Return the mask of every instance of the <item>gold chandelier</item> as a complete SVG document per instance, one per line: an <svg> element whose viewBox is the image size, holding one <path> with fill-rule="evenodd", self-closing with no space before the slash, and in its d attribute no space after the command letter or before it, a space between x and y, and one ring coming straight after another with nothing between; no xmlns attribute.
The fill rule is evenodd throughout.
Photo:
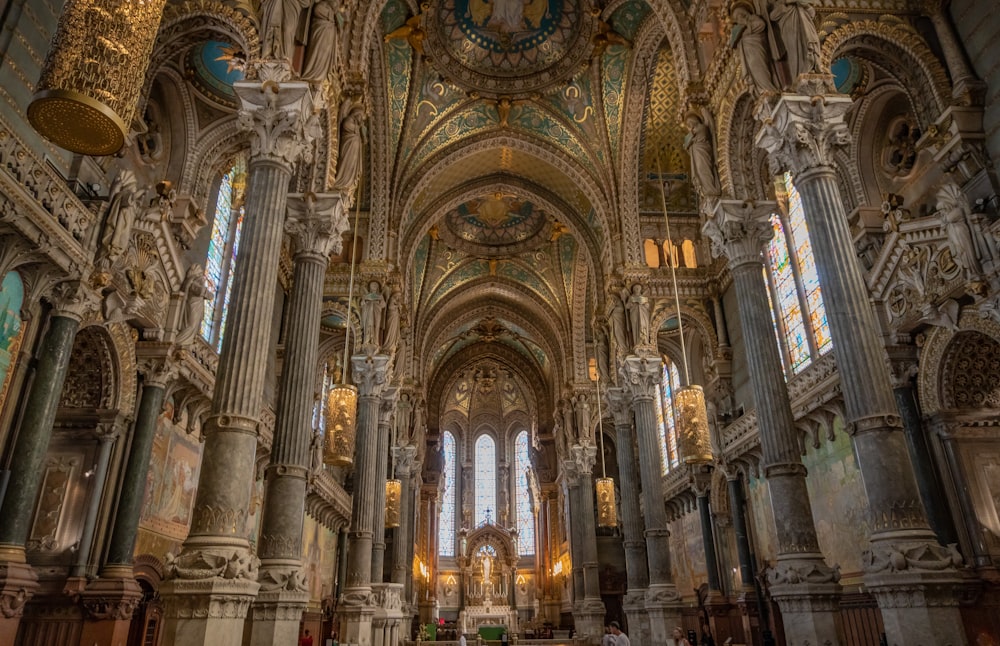
<svg viewBox="0 0 1000 646"><path fill-rule="evenodd" d="M607 477L605 467L603 431L603 417L601 407L599 384L600 375L596 370L594 374L595 390L597 395L599 447L601 454L602 477L595 480L597 503L597 522L599 527L615 527L618 523L614 482L612 478Z"/></svg>
<svg viewBox="0 0 1000 646"><path fill-rule="evenodd" d="M35 95L27 110L28 120L40 134L54 143L75 153L99 156L111 155L122 149L135 113L166 0L68 0L64 7L44 65Z"/></svg>
<svg viewBox="0 0 1000 646"><path fill-rule="evenodd" d="M388 479L385 484L385 521L384 526L387 528L396 528L400 526L401 514L401 481L398 479Z"/></svg>

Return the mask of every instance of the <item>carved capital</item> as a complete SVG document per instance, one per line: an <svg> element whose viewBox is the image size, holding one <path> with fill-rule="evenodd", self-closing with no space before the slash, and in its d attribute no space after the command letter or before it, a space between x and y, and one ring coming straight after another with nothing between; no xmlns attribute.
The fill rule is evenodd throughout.
<svg viewBox="0 0 1000 646"><path fill-rule="evenodd" d="M662 376L662 362L658 356L648 355L629 355L625 359L620 370L624 386L635 400L645 399L650 400L654 399L657 395Z"/></svg>
<svg viewBox="0 0 1000 646"><path fill-rule="evenodd" d="M171 359L163 357L154 358L150 357L142 360L137 364L138 371L143 377L144 384L148 386L166 388L175 381L178 375L176 364Z"/></svg>
<svg viewBox="0 0 1000 646"><path fill-rule="evenodd" d="M232 547L207 547L203 549L187 549L178 556L168 553L165 559L166 579L194 580L219 579L231 580L244 579L256 582L260 560L246 548Z"/></svg>
<svg viewBox="0 0 1000 646"><path fill-rule="evenodd" d="M304 254L326 258L332 253L340 254L342 250L342 234L350 227L341 194L337 193L289 193L287 205L289 214L285 224L285 230L291 236L294 255Z"/></svg>
<svg viewBox="0 0 1000 646"><path fill-rule="evenodd" d="M770 221L771 215L777 211L777 203L769 201L756 202L736 200L720 200L717 204L714 216L706 220L701 230L712 242L713 256L727 256L731 269L747 263L763 264L762 252L765 246L773 237L773 230Z"/></svg>
<svg viewBox="0 0 1000 646"><path fill-rule="evenodd" d="M397 476L403 479L414 473L417 465L417 447L409 445L407 446L397 446L392 449L396 472Z"/></svg>
<svg viewBox="0 0 1000 646"><path fill-rule="evenodd" d="M804 558L782 559L773 567L768 568L766 575L770 585L823 584L838 583L840 579L840 573L839 566L832 568L825 563L820 556L815 558Z"/></svg>
<svg viewBox="0 0 1000 646"><path fill-rule="evenodd" d="M850 143L850 133L844 117L853 104L849 97L841 95L807 94L783 94L771 110L764 109L761 128L756 137L756 144L766 150L780 167L797 175L821 167L832 167L834 150ZM822 89L809 86L800 86L800 90Z"/></svg>
<svg viewBox="0 0 1000 646"><path fill-rule="evenodd" d="M289 170L320 132L318 117L314 112L308 83L302 82L268 80L261 81L243 81L234 83L234 89L240 101L238 124L243 130L251 132L251 159L268 161L282 165Z"/></svg>
<svg viewBox="0 0 1000 646"><path fill-rule="evenodd" d="M39 586L37 576L31 566L26 563L9 561L0 561L0 617L9 618L22 617L25 604L33 597Z"/></svg>
<svg viewBox="0 0 1000 646"><path fill-rule="evenodd" d="M48 298L53 306L53 315L70 318L80 321L95 316L99 309L100 298L81 280L68 280L54 284L51 289Z"/></svg>
<svg viewBox="0 0 1000 646"><path fill-rule="evenodd" d="M624 388L620 387L607 388L607 395L608 407L613 416L616 426L628 426L631 422L631 411L630 392Z"/></svg>
<svg viewBox="0 0 1000 646"><path fill-rule="evenodd" d="M915 541L913 542L885 542L873 543L872 549L865 551L862 556L862 563L865 573L872 574L898 572L936 572L953 571L963 565L963 559L955 544L945 546L929 541Z"/></svg>
<svg viewBox="0 0 1000 646"><path fill-rule="evenodd" d="M398 387L392 386L384 388L381 393L378 423L381 426L389 427L392 421L392 418L396 411L396 407L399 391Z"/></svg>
<svg viewBox="0 0 1000 646"><path fill-rule="evenodd" d="M390 359L389 355L373 354L352 355L352 374L354 382L359 390L359 397L379 397L386 382L387 370Z"/></svg>
<svg viewBox="0 0 1000 646"><path fill-rule="evenodd" d="M597 450L595 446L576 445L570 448L573 461L575 462L577 471L581 476L589 477L591 475L596 459Z"/></svg>

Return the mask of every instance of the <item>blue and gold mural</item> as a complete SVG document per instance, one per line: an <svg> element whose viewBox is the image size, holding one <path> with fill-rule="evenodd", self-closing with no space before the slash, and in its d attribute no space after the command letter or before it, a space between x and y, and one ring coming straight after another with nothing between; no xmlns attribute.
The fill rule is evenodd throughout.
<svg viewBox="0 0 1000 646"><path fill-rule="evenodd" d="M24 296L23 284L19 274L15 271L11 271L4 276L0 290L0 411L3 410L9 390L15 363L23 335L24 326L22 325L21 312Z"/></svg>

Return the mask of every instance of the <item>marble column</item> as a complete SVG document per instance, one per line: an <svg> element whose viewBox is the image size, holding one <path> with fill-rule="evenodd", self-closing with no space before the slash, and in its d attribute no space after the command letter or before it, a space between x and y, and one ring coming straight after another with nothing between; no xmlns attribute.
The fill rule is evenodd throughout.
<svg viewBox="0 0 1000 646"><path fill-rule="evenodd" d="M407 573L412 571L412 543L409 539L413 513L412 504L413 498L411 485L417 452L417 447L408 445L393 447L393 457L395 464L395 477L399 479L401 483L400 505L401 509L399 526L395 531L391 572L391 582L400 584L404 584L404 597L408 601L410 597L406 589Z"/></svg>
<svg viewBox="0 0 1000 646"><path fill-rule="evenodd" d="M376 479L381 485L375 489L374 507L381 511L375 522L371 567L371 581L375 583L382 583L384 577L385 543L385 484L387 480L392 419L398 394L398 387L385 387L382 391L378 415Z"/></svg>
<svg viewBox="0 0 1000 646"><path fill-rule="evenodd" d="M92 474L94 485L86 504L86 515L75 562L70 571L70 580L80 578L85 580L89 573L94 537L102 499L107 483L108 469L112 450L122 433L122 426L126 423L122 418L117 420L100 422L95 430L98 443L98 458Z"/></svg>
<svg viewBox="0 0 1000 646"><path fill-rule="evenodd" d="M972 496L972 488L969 483L966 468L963 464L957 443L956 431L962 427L960 422L948 422L942 419L934 419L935 431L939 438L946 466L950 475L958 505L958 517L962 520L964 532L972 563L978 569L994 567L983 524Z"/></svg>
<svg viewBox="0 0 1000 646"><path fill-rule="evenodd" d="M703 233L712 240L714 252L727 257L738 301L739 315L761 442L763 468L770 492L777 539L777 563L768 573L769 589L782 610L786 633L790 642L839 643L836 619L840 590L839 573L825 563L819 547L806 481L807 472L802 460L782 362L774 332L766 285L763 279L763 249L773 234L769 219L776 209L774 202L753 203L720 199L715 215L704 224Z"/></svg>
<svg viewBox="0 0 1000 646"><path fill-rule="evenodd" d="M380 408L390 360L389 355L371 354L360 354L352 356L352 372L354 382L358 388L357 434L355 452L351 526L348 537L349 543L347 569L347 583L340 604L342 642L359 646L372 646L372 620L375 610L375 601L372 591L372 561L375 532L384 525L384 509L375 508L379 488L384 493L384 478L378 479L379 447L378 429Z"/></svg>
<svg viewBox="0 0 1000 646"><path fill-rule="evenodd" d="M249 547L247 523L263 394L272 347L272 327L276 287L288 193L293 167L316 129L308 126L315 117L308 83L288 81L287 73L262 66L256 70L259 80L237 82L234 87L240 102L239 123L252 134L244 222L230 299L227 328L219 359L212 405L204 427L205 443L190 532L178 557L168 559L166 579L159 592L164 601L163 639L167 643L221 646L236 646L242 643L243 628L249 607L258 592L257 559Z"/></svg>
<svg viewBox="0 0 1000 646"><path fill-rule="evenodd" d="M574 524L580 526L580 555L583 574L583 599L574 606L574 617L576 629L582 638L588 639L593 643L599 643L603 632L605 609L600 593L599 568L596 534L593 469L596 460L597 448L591 445L575 445L571 449L579 485L579 515L574 518ZM581 429L580 436L588 438L588 433Z"/></svg>
<svg viewBox="0 0 1000 646"><path fill-rule="evenodd" d="M705 556L707 575L707 582L710 595L717 596L722 592L710 505L709 497L711 489L711 470L697 473L693 477L693 488L696 498L702 535L702 544Z"/></svg>
<svg viewBox="0 0 1000 646"><path fill-rule="evenodd" d="M133 425L130 449L127 457L106 558L99 577L94 579L81 594L81 602L89 617L84 625L81 643L122 643L127 639L133 611L142 597L142 591L134 579L133 556L157 422L163 406L166 390L176 376L172 363L162 358L144 360L140 366L142 377L142 390L135 421Z"/></svg>
<svg viewBox="0 0 1000 646"><path fill-rule="evenodd" d="M948 12L949 0L924 0L923 8L931 20L953 84L952 97L962 105L981 105L987 89L986 84L976 76L968 62L963 48Z"/></svg>
<svg viewBox="0 0 1000 646"><path fill-rule="evenodd" d="M758 643L751 636L755 634L759 635L768 625L766 604L760 603L761 596L759 592L754 563L749 542L745 509L746 502L740 472L733 466L724 466L727 482L733 526L739 564L740 580L740 588L737 599L742 612L744 632L753 643Z"/></svg>
<svg viewBox="0 0 1000 646"><path fill-rule="evenodd" d="M661 379L662 363L660 357L650 350L645 350L638 354L632 354L625 357L621 367L622 385L631 394L638 446L643 509L645 517L646 550L649 573L649 584L646 597L646 608L649 619L651 643L666 643L673 628L681 623L680 597L672 580L668 525L663 496L661 451L666 450L660 444L656 418L655 403Z"/></svg>
<svg viewBox="0 0 1000 646"><path fill-rule="evenodd" d="M288 217L284 227L291 237L293 260L293 282L289 299L285 351L270 461L265 470L265 488L258 553L261 563L257 579L260 587L252 612L251 645L256 646L294 642L298 639L301 616L309 600L308 583L302 568L302 537L308 476L311 465L312 423L324 281L330 253L340 253L342 242L341 235L349 225L339 195L288 195Z"/></svg>
<svg viewBox="0 0 1000 646"><path fill-rule="evenodd" d="M648 620L645 609L645 597L649 582L644 526L639 499L640 483L637 477L638 463L634 447L636 439L632 421L632 411L627 391L622 388L608 388L607 393L609 408L614 418L616 434L616 455L619 466L620 510L623 532L623 542L626 564L627 589L623 601L623 608L629 623L629 634L639 643L649 643Z"/></svg>
<svg viewBox="0 0 1000 646"><path fill-rule="evenodd" d="M958 608L958 588L963 583L952 563L953 552L938 544L927 522L892 391L886 354L848 225L847 216L839 191L833 153L851 139L844 116L853 104L848 96L825 93L833 82L827 75L802 75L796 94L782 94L773 106L762 107L763 125L756 143L767 150L776 165L790 170L802 199L828 317L844 397L847 426L864 483L872 527L871 545L863 557L866 588L878 599L889 643L946 643L965 633Z"/></svg>
<svg viewBox="0 0 1000 646"><path fill-rule="evenodd" d="M0 614L0 643L14 643L24 606L38 588L38 577L26 561L25 546L36 504L45 460L76 334L84 317L93 305L90 295L78 281L57 284L52 298L53 309L36 357L36 365L25 403L19 429L10 457L10 475L6 494L0 506L0 604L5 609Z"/></svg>

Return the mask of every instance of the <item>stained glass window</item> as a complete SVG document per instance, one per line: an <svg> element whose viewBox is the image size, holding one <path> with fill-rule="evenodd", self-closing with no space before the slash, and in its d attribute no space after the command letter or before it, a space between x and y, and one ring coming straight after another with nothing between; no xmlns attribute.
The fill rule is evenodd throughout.
<svg viewBox="0 0 1000 646"><path fill-rule="evenodd" d="M777 312L780 322L779 329L783 330L785 342L792 370L796 371L810 362L809 346L791 256L789 252L789 243L781 217L777 214L772 214L771 219L774 236L768 245L767 252L772 278L772 286L777 303Z"/></svg>
<svg viewBox="0 0 1000 646"><path fill-rule="evenodd" d="M218 190L212 229L205 265L205 284L214 296L206 305L201 330L202 337L219 351L223 340L230 297L244 214L244 195L246 180L246 159L240 156L229 171L222 176Z"/></svg>
<svg viewBox="0 0 1000 646"><path fill-rule="evenodd" d="M442 447L444 458L443 476L444 480L444 486L439 517L439 534L438 539L440 556L455 557L456 517L456 445L454 437L450 432L445 431L442 440Z"/></svg>
<svg viewBox="0 0 1000 646"><path fill-rule="evenodd" d="M822 354L833 346L822 296L817 269L811 247L801 196L792 182L790 173L785 172L784 181L788 197L788 217L790 230L809 315L810 325L814 333L818 353Z"/></svg>
<svg viewBox="0 0 1000 646"><path fill-rule="evenodd" d="M665 473L679 464L676 427L672 394L680 385L679 372L672 362L664 361L659 404L656 408L658 426L660 438L662 472Z"/></svg>
<svg viewBox="0 0 1000 646"><path fill-rule="evenodd" d="M528 481L528 471L531 467L529 449L528 435L527 431L522 431L515 437L515 454L514 458L515 472L515 512L518 537L519 555L526 556L534 554L535 540L534 516L532 512Z"/></svg>
<svg viewBox="0 0 1000 646"><path fill-rule="evenodd" d="M496 522L497 482L496 445L494 440L490 435L483 434L475 442L475 481L474 485L475 505L475 522L477 526L486 521L488 516L492 522Z"/></svg>

